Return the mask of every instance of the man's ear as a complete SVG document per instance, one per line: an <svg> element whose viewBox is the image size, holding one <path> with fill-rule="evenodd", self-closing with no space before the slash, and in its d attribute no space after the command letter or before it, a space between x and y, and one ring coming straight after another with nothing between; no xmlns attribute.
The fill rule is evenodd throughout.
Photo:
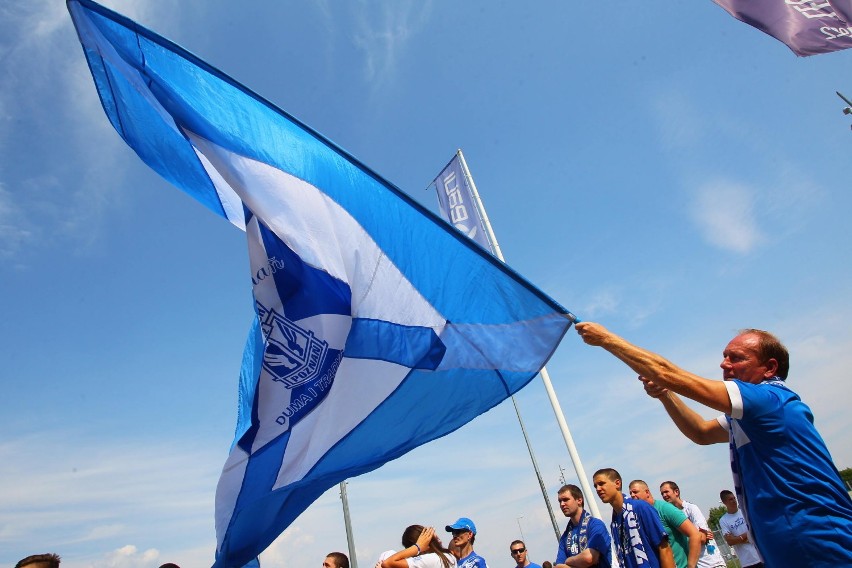
<svg viewBox="0 0 852 568"><path fill-rule="evenodd" d="M775 358L771 358L763 363L767 368L765 375L766 378L770 378L776 375L778 371L779 366L777 361Z"/></svg>

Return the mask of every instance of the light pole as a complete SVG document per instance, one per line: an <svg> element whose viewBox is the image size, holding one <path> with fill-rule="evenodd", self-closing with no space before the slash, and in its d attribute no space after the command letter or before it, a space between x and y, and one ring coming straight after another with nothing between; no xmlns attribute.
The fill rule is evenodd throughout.
<svg viewBox="0 0 852 568"><path fill-rule="evenodd" d="M523 517L523 515L521 516L516 518L520 533L521 537L521 540L525 542L525 538L523 532L520 521Z"/></svg>

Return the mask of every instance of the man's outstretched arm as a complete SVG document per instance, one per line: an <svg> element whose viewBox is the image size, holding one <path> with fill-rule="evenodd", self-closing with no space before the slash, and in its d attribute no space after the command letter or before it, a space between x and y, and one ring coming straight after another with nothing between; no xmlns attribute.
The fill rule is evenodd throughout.
<svg viewBox="0 0 852 568"><path fill-rule="evenodd" d="M728 441L729 436L726 430L721 426L717 420L707 420L686 405L680 397L674 393L657 385L645 377L638 377L643 383L646 392L649 396L659 399L672 420L681 432L690 440L701 445L707 445L715 443L724 443Z"/></svg>
<svg viewBox="0 0 852 568"><path fill-rule="evenodd" d="M647 378L660 387L667 389L724 413L731 413L731 404L727 390L722 382L703 378L686 371L661 356L637 346L608 330L602 325L590 322L582 322L575 325L578 333L587 344L604 348L640 375Z"/></svg>

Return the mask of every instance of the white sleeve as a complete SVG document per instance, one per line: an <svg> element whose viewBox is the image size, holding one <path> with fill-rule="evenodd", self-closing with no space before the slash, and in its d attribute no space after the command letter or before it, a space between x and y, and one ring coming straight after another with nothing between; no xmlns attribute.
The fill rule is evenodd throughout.
<svg viewBox="0 0 852 568"><path fill-rule="evenodd" d="M731 418L740 419L743 417L743 399L739 388L736 382L732 381L724 381L724 384L728 392L732 408L731 413Z"/></svg>
<svg viewBox="0 0 852 568"><path fill-rule="evenodd" d="M694 504L690 503L689 512L689 516L692 521L697 527L701 529L708 530L709 528L706 519L698 506Z"/></svg>

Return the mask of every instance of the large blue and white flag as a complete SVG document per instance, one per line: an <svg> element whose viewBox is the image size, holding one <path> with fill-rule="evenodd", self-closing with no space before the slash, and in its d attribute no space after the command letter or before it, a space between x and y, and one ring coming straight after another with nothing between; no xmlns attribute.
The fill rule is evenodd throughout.
<svg viewBox="0 0 852 568"><path fill-rule="evenodd" d="M736 18L760 30L784 43L795 53L800 56L807 56L841 50L852 47L852 31L849 20L844 19L844 14L849 15L849 0L713 0L720 6Z"/></svg>
<svg viewBox="0 0 852 568"><path fill-rule="evenodd" d="M475 202L471 183L462 166L459 150L441 172L428 187L435 187L437 194L441 216L448 221L461 232L489 251L493 251L481 213Z"/></svg>
<svg viewBox="0 0 852 568"><path fill-rule="evenodd" d="M89 0L67 0L105 112L119 134L149 166L210 209L247 232L256 317L242 358L237 433L220 479L216 497L217 567L243 566L265 548L323 492L346 478L370 471L420 445L450 433L525 386L544 365L571 324L572 316L561 306L351 156L270 103L176 45Z"/></svg>

